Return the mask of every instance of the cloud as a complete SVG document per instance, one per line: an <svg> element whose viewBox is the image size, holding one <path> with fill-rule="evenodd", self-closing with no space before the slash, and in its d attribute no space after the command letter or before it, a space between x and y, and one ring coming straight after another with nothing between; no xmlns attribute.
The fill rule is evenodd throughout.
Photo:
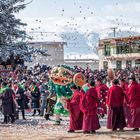
<svg viewBox="0 0 140 140"><path fill-rule="evenodd" d="M129 2L121 3L117 3L117 5L109 4L104 6L103 8L104 14L110 15L111 17L111 15L114 16L118 15L122 15L126 16L130 18L130 17L133 18L138 17L139 19L140 9L140 1L127 1Z"/></svg>

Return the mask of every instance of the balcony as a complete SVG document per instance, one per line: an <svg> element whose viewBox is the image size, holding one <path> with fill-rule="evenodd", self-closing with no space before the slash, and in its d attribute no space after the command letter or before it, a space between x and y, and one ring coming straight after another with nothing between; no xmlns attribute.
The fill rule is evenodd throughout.
<svg viewBox="0 0 140 140"><path fill-rule="evenodd" d="M112 54L111 58L118 59L135 59L133 60L137 59L140 59L140 53L128 53L126 54Z"/></svg>

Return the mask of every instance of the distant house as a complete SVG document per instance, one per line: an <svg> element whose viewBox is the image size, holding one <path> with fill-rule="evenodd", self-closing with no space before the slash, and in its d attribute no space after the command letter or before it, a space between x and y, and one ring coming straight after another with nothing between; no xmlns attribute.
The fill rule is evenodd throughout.
<svg viewBox="0 0 140 140"><path fill-rule="evenodd" d="M36 63L45 64L49 65L54 66L61 64L64 64L64 45L66 45L66 43L64 42L32 42L27 44L30 46L37 47L48 49L47 50L47 51L50 56L46 56L48 57L40 55L33 56L33 62L29 63L26 63L26 65L30 66Z"/></svg>
<svg viewBox="0 0 140 140"><path fill-rule="evenodd" d="M88 68L92 70L96 70L99 69L99 60L95 59L65 59L64 61L66 65L68 65L72 67L76 66L76 65L85 69L88 67Z"/></svg>
<svg viewBox="0 0 140 140"><path fill-rule="evenodd" d="M115 38L106 39L100 40L99 45L99 52L98 50L99 58L99 69L107 69L109 66L109 62L110 62L113 68L117 69L126 68L124 67L129 67L140 66L140 36L130 36L132 37Z"/></svg>

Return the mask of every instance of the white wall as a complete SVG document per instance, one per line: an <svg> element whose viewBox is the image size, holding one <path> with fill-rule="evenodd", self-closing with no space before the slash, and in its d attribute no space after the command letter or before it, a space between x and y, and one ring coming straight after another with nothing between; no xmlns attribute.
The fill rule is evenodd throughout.
<svg viewBox="0 0 140 140"><path fill-rule="evenodd" d="M55 66L60 64L64 64L64 45L62 44L57 43L59 44L52 44L54 43L50 44L44 43L39 45L34 44L34 47L39 47L47 49L47 53L51 56L46 56L48 57L44 56L38 55L35 57L33 57L34 59L32 63L24 63L29 66L30 66L37 63L51 65L51 66Z"/></svg>
<svg viewBox="0 0 140 140"><path fill-rule="evenodd" d="M103 49L99 49L98 51L99 59L99 68L100 70L103 69L103 61L104 57L102 56L104 56L103 51Z"/></svg>

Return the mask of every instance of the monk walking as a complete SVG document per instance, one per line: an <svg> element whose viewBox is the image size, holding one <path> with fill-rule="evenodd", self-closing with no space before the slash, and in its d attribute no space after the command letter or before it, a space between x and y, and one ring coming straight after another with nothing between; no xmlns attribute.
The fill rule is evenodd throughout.
<svg viewBox="0 0 140 140"><path fill-rule="evenodd" d="M124 114L126 121L128 127L129 127L129 123L131 119L131 115L130 110L128 103L127 95L128 91L128 83L124 80L126 79L120 79L119 84L120 82L120 87L122 88L125 95L124 101L123 104Z"/></svg>
<svg viewBox="0 0 140 140"><path fill-rule="evenodd" d="M82 91L81 96L82 96L80 102L80 107L82 110L84 114L83 123L83 130L85 134L88 133L96 133L94 132L100 128L100 126L99 121L97 113L97 109L98 101L97 92L95 87L95 83L93 80L89 82L90 86L88 90L86 92Z"/></svg>
<svg viewBox="0 0 140 140"><path fill-rule="evenodd" d="M67 107L70 113L70 124L68 132L71 133L76 131L74 130L81 130L82 128L83 118L83 114L80 109L79 105L80 101L80 95L79 91L76 86L77 85L73 85L72 84L71 89L73 93L72 98L67 100Z"/></svg>
<svg viewBox="0 0 140 140"><path fill-rule="evenodd" d="M127 96L130 109L131 115L131 121L129 123L130 127L135 129L132 130L135 131L139 131L140 125L140 84L138 84L135 78L135 76L132 76L130 79L130 85L129 87Z"/></svg>
<svg viewBox="0 0 140 140"><path fill-rule="evenodd" d="M104 84L103 84L101 79L97 79L96 84L96 88L98 96L98 113L102 118L107 114L107 110L106 101L107 95L109 88Z"/></svg>
<svg viewBox="0 0 140 140"><path fill-rule="evenodd" d="M118 128L121 132L123 129L126 125L124 114L123 107L123 101L125 96L123 91L121 87L120 88L118 79L114 79L113 81L113 85L110 87L107 97L107 104L109 108L108 114L107 127L108 129L112 129L112 131L116 131Z"/></svg>

